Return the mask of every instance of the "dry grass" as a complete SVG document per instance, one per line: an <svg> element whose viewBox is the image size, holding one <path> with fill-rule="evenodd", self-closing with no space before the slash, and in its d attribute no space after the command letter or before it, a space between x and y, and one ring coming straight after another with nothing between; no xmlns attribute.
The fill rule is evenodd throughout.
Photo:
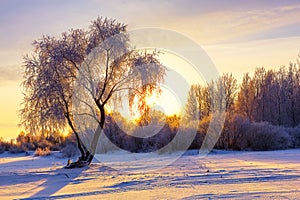
<svg viewBox="0 0 300 200"><path fill-rule="evenodd" d="M51 152L49 148L47 147L43 148L37 148L34 153L34 156L46 156L51 155Z"/></svg>

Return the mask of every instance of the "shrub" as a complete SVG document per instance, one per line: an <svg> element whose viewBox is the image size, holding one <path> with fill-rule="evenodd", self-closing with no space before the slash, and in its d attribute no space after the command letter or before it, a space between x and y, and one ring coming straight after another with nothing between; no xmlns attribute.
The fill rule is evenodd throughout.
<svg viewBox="0 0 300 200"><path fill-rule="evenodd" d="M37 148L34 153L34 156L46 156L51 155L51 152L49 148L47 147L43 148Z"/></svg>
<svg viewBox="0 0 300 200"><path fill-rule="evenodd" d="M211 122L211 116L210 116L203 118L199 123L197 129L197 133L190 147L190 149L200 149L202 145L208 130L210 122ZM193 127L192 131L194 131L194 128L196 127ZM189 123L188 126L190 127ZM190 128L185 128L188 129Z"/></svg>
<svg viewBox="0 0 300 200"><path fill-rule="evenodd" d="M203 140L200 136L201 136L197 131L196 127L192 127L185 127L181 129L178 130L181 132L177 132L177 133L174 139L171 141L169 150L172 151L183 151L187 149L191 149L195 148L195 149L199 149L201 144ZM194 146L194 144L200 144L198 148L198 146Z"/></svg>
<svg viewBox="0 0 300 200"><path fill-rule="evenodd" d="M5 147L0 144L0 154L5 152L6 148L5 150Z"/></svg>
<svg viewBox="0 0 300 200"><path fill-rule="evenodd" d="M300 126L296 126L298 127L288 128L286 128L286 130L291 137L292 139L292 147L295 148L299 148L300 146Z"/></svg>
<svg viewBox="0 0 300 200"><path fill-rule="evenodd" d="M37 147L42 149L49 148L50 149L52 145L52 143L51 143L45 139L41 139L38 143Z"/></svg>
<svg viewBox="0 0 300 200"><path fill-rule="evenodd" d="M225 149L241 150L245 148L249 148L244 144L245 142L245 138L246 132L251 124L251 122L242 116L240 115L228 114L226 117L221 135L216 145L216 148Z"/></svg>
<svg viewBox="0 0 300 200"><path fill-rule="evenodd" d="M68 143L65 147L61 149L62 157L67 158L71 158L79 154L79 151L75 144L71 143Z"/></svg>
<svg viewBox="0 0 300 200"><path fill-rule="evenodd" d="M276 126L271 125L265 122L260 122L262 123L252 123L249 128L248 131L245 131L245 138L248 142L249 146L247 147L254 150L269 150L286 149L290 147L291 147L291 138L289 134L282 127Z"/></svg>
<svg viewBox="0 0 300 200"><path fill-rule="evenodd" d="M0 153L3 153L4 151L8 151L8 150L10 147L10 143L5 141L3 141L3 140L0 136Z"/></svg>
<svg viewBox="0 0 300 200"><path fill-rule="evenodd" d="M11 153L15 153L14 154L18 153L22 153L27 151L27 149L23 146L19 144L13 144L9 147L8 151Z"/></svg>
<svg viewBox="0 0 300 200"><path fill-rule="evenodd" d="M270 150L285 149L289 148L293 146L292 141L293 140L286 128L269 124L268 122L251 122L245 118L236 114L231 116L227 116L221 136L215 148L225 149L246 150Z"/></svg>

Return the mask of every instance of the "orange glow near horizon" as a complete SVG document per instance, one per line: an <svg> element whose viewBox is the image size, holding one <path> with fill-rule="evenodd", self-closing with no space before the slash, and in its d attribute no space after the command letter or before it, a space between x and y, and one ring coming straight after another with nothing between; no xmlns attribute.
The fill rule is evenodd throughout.
<svg viewBox="0 0 300 200"><path fill-rule="evenodd" d="M18 83L7 83L4 85L0 86L0 92L1 96L0 101L0 112L1 110L0 117L0 138L2 137L4 140L9 141L9 140L14 138L20 133L21 129L18 125L20 123L20 119L18 117L18 111L20 108L20 104L22 97L22 95L20 87Z"/></svg>

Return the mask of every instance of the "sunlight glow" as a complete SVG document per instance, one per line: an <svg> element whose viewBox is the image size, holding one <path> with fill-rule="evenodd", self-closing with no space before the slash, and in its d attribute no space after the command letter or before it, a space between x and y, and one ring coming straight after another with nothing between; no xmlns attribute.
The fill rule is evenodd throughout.
<svg viewBox="0 0 300 200"><path fill-rule="evenodd" d="M179 115L181 111L182 106L181 103L175 93L169 88L163 85L161 87L161 94L155 92L151 95L146 97L146 103L150 108L151 109L158 110L164 113L168 116L175 115ZM132 110L133 111L130 116L131 121L132 120L136 120L140 118L140 113L138 110L138 105L139 101L138 97L135 97L133 101Z"/></svg>
<svg viewBox="0 0 300 200"><path fill-rule="evenodd" d="M155 105L158 109L159 110L163 111L166 115L170 116L171 115L179 115L183 106L176 94L169 88L168 88L164 86L160 89L162 89L162 92L158 99L157 104Z"/></svg>
<svg viewBox="0 0 300 200"><path fill-rule="evenodd" d="M196 84L205 84L204 78L199 73L192 64L193 63L188 62L185 58L172 52L168 52L164 51L164 53L160 55L160 59L163 65L164 65L180 74L189 85ZM202 67L206 67L204 66L199 66Z"/></svg>

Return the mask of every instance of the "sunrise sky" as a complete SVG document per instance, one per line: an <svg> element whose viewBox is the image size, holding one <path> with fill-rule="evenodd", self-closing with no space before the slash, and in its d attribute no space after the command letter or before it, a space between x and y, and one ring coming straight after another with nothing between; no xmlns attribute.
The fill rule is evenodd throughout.
<svg viewBox="0 0 300 200"><path fill-rule="evenodd" d="M20 86L22 79L22 57L32 51L31 42L45 34L57 36L62 32L72 28L87 28L91 21L100 16L106 16L128 24L128 30L146 27L156 27L170 29L183 34L195 41L205 50L220 72L232 72L235 77L240 80L245 72L253 72L255 67L262 66L269 68L273 68L288 64L291 61L295 62L300 51L300 0L254 0L250 1L226 0L197 1L187 0L169 0L165 1L159 0L140 1L136 0L117 0L113 1L89 0L25 0L0 0L0 7L0 120L0 137L7 139L15 137L19 132L17 112L19 110L22 97L22 90Z"/></svg>

